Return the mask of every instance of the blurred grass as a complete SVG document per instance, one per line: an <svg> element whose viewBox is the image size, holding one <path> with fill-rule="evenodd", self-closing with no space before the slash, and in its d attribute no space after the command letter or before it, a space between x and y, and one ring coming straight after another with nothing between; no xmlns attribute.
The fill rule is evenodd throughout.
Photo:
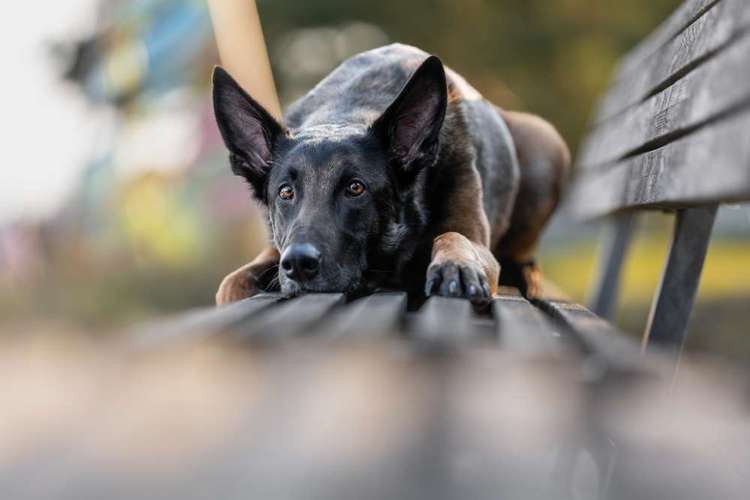
<svg viewBox="0 0 750 500"><path fill-rule="evenodd" d="M714 353L743 360L750 360L750 245L750 241L725 237L712 241L703 270L698 295L689 326L687 349ZM617 326L634 337L640 337L646 325L651 303L661 276L671 236L671 216L651 215L646 229L637 233L629 252L623 271L621 296L615 319ZM597 263L599 249L597 240L587 239L579 242L545 249L541 252L541 262L546 278L562 289L572 301L587 303Z"/></svg>

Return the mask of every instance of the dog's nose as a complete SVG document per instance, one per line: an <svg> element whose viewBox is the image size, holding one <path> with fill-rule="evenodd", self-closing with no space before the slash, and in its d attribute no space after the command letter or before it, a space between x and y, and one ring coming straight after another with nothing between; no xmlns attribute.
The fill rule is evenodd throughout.
<svg viewBox="0 0 750 500"><path fill-rule="evenodd" d="M283 252L280 262L281 267L286 276L300 282L310 280L315 277L318 273L320 265L320 253L312 244L292 244Z"/></svg>

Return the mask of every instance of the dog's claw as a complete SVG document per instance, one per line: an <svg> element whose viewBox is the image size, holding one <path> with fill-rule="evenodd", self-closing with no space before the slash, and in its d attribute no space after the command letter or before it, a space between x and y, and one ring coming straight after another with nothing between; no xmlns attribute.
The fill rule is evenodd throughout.
<svg viewBox="0 0 750 500"><path fill-rule="evenodd" d="M433 290L435 287L435 280L433 279L428 279L425 286L425 296L429 296L432 294Z"/></svg>
<svg viewBox="0 0 750 500"><path fill-rule="evenodd" d="M490 297L490 289L483 271L475 265L461 262L448 261L443 263L431 265L427 272L425 291L425 296L438 295L447 297L466 298L476 303L486 302Z"/></svg>

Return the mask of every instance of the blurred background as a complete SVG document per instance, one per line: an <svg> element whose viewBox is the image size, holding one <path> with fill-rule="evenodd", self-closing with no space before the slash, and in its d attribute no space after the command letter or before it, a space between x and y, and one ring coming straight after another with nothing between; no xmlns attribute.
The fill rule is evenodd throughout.
<svg viewBox="0 0 750 500"><path fill-rule="evenodd" d="M104 336L134 322L196 306L210 304L221 277L256 255L266 240L263 224L241 180L232 176L213 120L208 87L210 70L218 61L206 5L203 0L69 0L62 2L32 0L16 4L0 21L0 52L8 72L1 85L4 166L0 170L0 330L6 332L73 330ZM303 94L342 60L357 52L395 41L413 44L438 55L497 105L539 113L558 126L574 153L598 98L606 88L617 59L665 19L680 0L631 0L625 3L596 0L462 0L362 1L340 0L258 0L258 4L282 106ZM750 360L750 206L722 207L688 335L688 349L707 349L734 358ZM654 214L643 218L625 270L624 293L616 322L635 336L642 332L671 234L672 216ZM540 259L548 277L576 301L584 301L593 277L600 226L574 221L561 211L545 237Z"/></svg>

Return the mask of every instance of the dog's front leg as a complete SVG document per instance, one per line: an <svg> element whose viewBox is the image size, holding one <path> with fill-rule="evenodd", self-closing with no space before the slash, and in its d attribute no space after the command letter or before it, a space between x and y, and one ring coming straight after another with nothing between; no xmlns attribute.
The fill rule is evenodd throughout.
<svg viewBox="0 0 750 500"><path fill-rule="evenodd" d="M225 277L222 281L216 295L216 301L217 305L225 304L243 299L254 295L261 291L261 283L269 278L268 274L274 267L278 266L280 256L278 250L274 247L267 247L254 259L249 263L234 271Z"/></svg>
<svg viewBox="0 0 750 500"><path fill-rule="evenodd" d="M431 262L428 268L425 292L427 296L435 294L450 297L464 297L476 302L482 302L487 300L496 293L500 266L488 248L484 245L472 241L460 233L454 232L445 232L433 240Z"/></svg>

